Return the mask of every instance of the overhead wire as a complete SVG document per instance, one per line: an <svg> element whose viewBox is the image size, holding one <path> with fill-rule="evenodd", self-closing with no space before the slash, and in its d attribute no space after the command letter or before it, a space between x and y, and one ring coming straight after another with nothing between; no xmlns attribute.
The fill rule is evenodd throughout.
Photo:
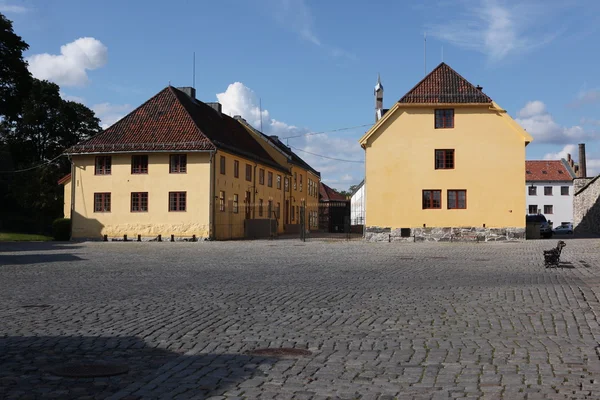
<svg viewBox="0 0 600 400"><path fill-rule="evenodd" d="M355 129L374 125L372 123L370 124L366 124L349 127L323 131L317 132L310 132L302 134L295 135L284 137L281 138L283 139L289 139L307 136L315 135L320 134L337 132L347 130Z"/></svg>
<svg viewBox="0 0 600 400"><path fill-rule="evenodd" d="M343 162L356 163L364 163L364 161L353 160L341 159L322 155L310 152L293 146L288 146L291 148L295 150L310 154L314 156L321 157L327 159Z"/></svg>
<svg viewBox="0 0 600 400"><path fill-rule="evenodd" d="M8 174L11 173L18 173L30 171L48 165L52 163L59 158L64 156L64 154L61 154L53 159L41 164L31 167L24 169L9 171L0 171L0 173Z"/></svg>

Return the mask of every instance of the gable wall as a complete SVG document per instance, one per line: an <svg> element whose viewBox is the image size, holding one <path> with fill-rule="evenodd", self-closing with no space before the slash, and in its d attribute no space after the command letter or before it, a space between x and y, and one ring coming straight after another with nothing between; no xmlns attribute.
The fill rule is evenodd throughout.
<svg viewBox="0 0 600 400"><path fill-rule="evenodd" d="M366 225L391 228L410 227L472 227L525 227L525 196L523 192L525 181L525 144L523 138L511 128L503 117L485 107L455 107L455 123L453 129L434 129L434 107L407 107L399 110L386 121L381 128L368 139L366 149ZM434 149L455 149L455 170L434 170ZM467 210L447 210L447 193L449 189L467 189ZM422 210L422 190L428 189L442 190L442 208Z"/></svg>

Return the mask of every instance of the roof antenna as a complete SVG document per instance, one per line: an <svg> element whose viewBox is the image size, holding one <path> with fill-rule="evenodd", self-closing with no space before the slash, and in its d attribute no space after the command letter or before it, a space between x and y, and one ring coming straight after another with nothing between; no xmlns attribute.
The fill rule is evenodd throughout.
<svg viewBox="0 0 600 400"><path fill-rule="evenodd" d="M441 51L441 57L443 63L444 61L444 48L442 44Z"/></svg>
<svg viewBox="0 0 600 400"><path fill-rule="evenodd" d="M260 121L260 129L261 133L264 133L263 130L262 110L262 101L260 97L259 99L259 103Z"/></svg>
<svg viewBox="0 0 600 400"><path fill-rule="evenodd" d="M425 75L427 74L427 70L426 53L426 32L424 32L424 69Z"/></svg>
<svg viewBox="0 0 600 400"><path fill-rule="evenodd" d="M195 71L196 73L195 68L195 52L193 52L193 84L192 86L195 90Z"/></svg>

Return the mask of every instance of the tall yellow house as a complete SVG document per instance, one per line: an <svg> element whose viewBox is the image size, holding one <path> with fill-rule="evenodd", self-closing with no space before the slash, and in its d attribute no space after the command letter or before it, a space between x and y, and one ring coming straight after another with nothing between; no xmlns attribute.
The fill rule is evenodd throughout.
<svg viewBox="0 0 600 400"><path fill-rule="evenodd" d="M72 162L72 172L58 183L64 184L65 216L72 218L72 238L79 239L121 238L125 235L131 240L157 239L159 234L163 240L176 239L209 238L219 240L246 238L270 237L287 232L299 233L301 229L317 229L311 217L317 210L316 202L309 201L319 195L309 182L320 182L320 174L312 168L278 140L255 130L240 117L231 117L223 114L219 103L204 103L196 99L194 88L176 88L169 86L100 134L67 150ZM299 219L301 208L304 220Z"/></svg>
<svg viewBox="0 0 600 400"><path fill-rule="evenodd" d="M420 82L388 110L383 109L383 87L379 81L375 89L376 103L376 123L359 141L365 152L366 164L365 237L369 241L432 240L500 240L525 238L526 197L522 189L525 182L525 147L533 138L510 117L508 113L483 92L481 87L475 87L445 63L441 63Z"/></svg>

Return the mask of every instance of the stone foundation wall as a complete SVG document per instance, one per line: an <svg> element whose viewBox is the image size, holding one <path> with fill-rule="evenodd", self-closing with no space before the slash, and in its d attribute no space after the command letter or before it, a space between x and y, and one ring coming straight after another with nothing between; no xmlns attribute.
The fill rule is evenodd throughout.
<svg viewBox="0 0 600 400"><path fill-rule="evenodd" d="M366 227L365 239L370 242L421 242L425 241L448 242L482 242L495 241L518 240L525 240L525 228L499 228L467 227L457 228L447 227L441 228L437 227L427 228L410 228L410 237L401 237L401 229L392 229L388 227Z"/></svg>

